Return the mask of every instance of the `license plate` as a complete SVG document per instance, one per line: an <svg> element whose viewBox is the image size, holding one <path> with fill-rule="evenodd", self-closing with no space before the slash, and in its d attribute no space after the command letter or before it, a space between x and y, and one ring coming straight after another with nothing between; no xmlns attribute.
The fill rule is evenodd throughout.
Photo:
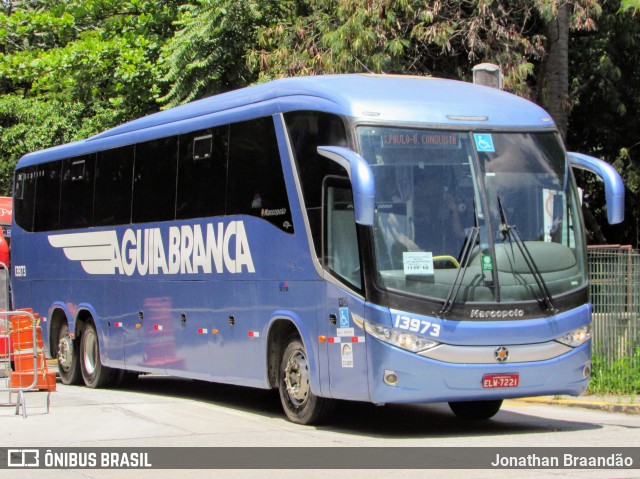
<svg viewBox="0 0 640 479"><path fill-rule="evenodd" d="M518 387L519 383L519 373L509 373L501 374L485 374L482 379L482 384L483 388L511 388Z"/></svg>

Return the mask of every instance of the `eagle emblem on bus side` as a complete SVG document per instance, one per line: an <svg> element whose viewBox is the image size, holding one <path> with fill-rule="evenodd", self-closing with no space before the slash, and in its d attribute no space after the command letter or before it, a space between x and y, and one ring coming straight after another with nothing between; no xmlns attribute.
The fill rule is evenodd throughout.
<svg viewBox="0 0 640 479"><path fill-rule="evenodd" d="M80 262L85 272L89 274L115 274L117 263L114 259L118 245L118 238L115 230L107 231L53 235L48 236L49 243L56 248L62 248L66 257L70 260Z"/></svg>

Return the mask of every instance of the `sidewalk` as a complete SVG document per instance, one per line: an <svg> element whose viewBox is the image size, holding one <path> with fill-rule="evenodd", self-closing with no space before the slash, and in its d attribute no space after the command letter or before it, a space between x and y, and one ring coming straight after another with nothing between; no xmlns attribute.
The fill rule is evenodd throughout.
<svg viewBox="0 0 640 479"><path fill-rule="evenodd" d="M593 409L611 412L615 412L634 415L640 415L640 396L594 395L582 395L577 397L561 395L563 396L548 396L518 399L521 401L533 403L554 405L570 407L580 407L588 409Z"/></svg>

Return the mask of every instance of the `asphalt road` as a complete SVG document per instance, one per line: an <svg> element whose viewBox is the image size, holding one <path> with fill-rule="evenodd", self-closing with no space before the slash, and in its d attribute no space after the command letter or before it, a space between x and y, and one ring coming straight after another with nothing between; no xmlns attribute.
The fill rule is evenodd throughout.
<svg viewBox="0 0 640 479"><path fill-rule="evenodd" d="M516 401L506 401L502 409L492 420L481 422L466 422L454 417L446 404L424 405L391 405L380 407L362 403L340 403L330 423L316 427L294 425L286 420L274 392L155 376L144 376L132 388L113 390L93 390L82 387L58 385L58 391L52 394L50 413L46 413L44 392L26 394L27 418L14 414L14 407L0 407L0 447L140 448L151 447L281 447L295 455L299 447L331 448L376 447L389 458L390 469L308 470L206 470L190 471L188 476L209 477L332 477L338 474L342 477L438 477L611 478L640 477L640 469L598 470L459 470L455 469L394 471L397 453L405 448L535 447L640 447L640 416ZM51 478L154 477L174 477L187 474L179 470L84 470L0 471L0 475L11 479L25 477ZM8 400L7 393L1 393L0 401Z"/></svg>

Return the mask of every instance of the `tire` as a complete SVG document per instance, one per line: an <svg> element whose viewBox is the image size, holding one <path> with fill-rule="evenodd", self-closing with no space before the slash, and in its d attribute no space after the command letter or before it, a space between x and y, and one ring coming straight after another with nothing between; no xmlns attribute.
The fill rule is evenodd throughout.
<svg viewBox="0 0 640 479"><path fill-rule="evenodd" d="M85 385L90 388L102 388L108 385L113 373L112 369L102 365L100 359L100 350L99 341L95 326L92 322L88 322L85 327L82 334L80 346L80 367Z"/></svg>
<svg viewBox="0 0 640 479"><path fill-rule="evenodd" d="M462 419L473 420L485 420L491 418L500 410L503 400L488 400L486 401L451 402L449 402L449 406L456 416Z"/></svg>
<svg viewBox="0 0 640 479"><path fill-rule="evenodd" d="M82 383L82 375L79 363L79 348L77 342L71 338L68 325L66 323L61 326L58 334L57 351L56 358L57 356L58 369L62 382L67 385L78 384Z"/></svg>
<svg viewBox="0 0 640 479"><path fill-rule="evenodd" d="M313 394L310 387L310 375L307 354L299 336L293 336L289 340L282 356L279 371L279 392L282 405L287 418L292 422L305 425L316 424L325 419L333 410L335 403L332 399L319 397Z"/></svg>

